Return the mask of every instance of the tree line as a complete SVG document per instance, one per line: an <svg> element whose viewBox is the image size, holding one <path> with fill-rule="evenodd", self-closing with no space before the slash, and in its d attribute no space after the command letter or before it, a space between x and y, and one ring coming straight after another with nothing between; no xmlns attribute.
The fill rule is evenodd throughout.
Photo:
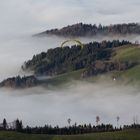
<svg viewBox="0 0 140 140"><path fill-rule="evenodd" d="M36 77L32 75L30 76L24 76L22 77L18 75L19 76L8 78L6 79L1 82L0 83L0 87L16 88L27 88L36 86L40 83L39 82Z"/></svg>
<svg viewBox="0 0 140 140"><path fill-rule="evenodd" d="M47 52L43 52L39 54L32 56L34 57L30 60L26 61L22 67L23 70L28 70L35 71L33 72L37 75L50 75L48 76L56 75L77 70L85 68L87 68L92 65L95 61L99 60L103 61L104 60L109 60L112 54L113 48L122 46L130 44L132 44L128 41L124 41L126 40L121 41L117 40L112 40L114 41L103 41L99 43L100 42L91 42L87 44L84 44L84 46L82 49L80 45L74 45L70 47L69 46L63 47L58 47L53 49L49 49Z"/></svg>
<svg viewBox="0 0 140 140"><path fill-rule="evenodd" d="M140 34L140 25L138 23L118 24L111 25L107 26L104 26L100 24L99 25L93 24L95 25L90 24L76 23L78 24L69 25L60 29L56 29L48 30L44 32L37 34L37 36L51 35L55 35L65 37L82 37L89 36L87 37L96 36L103 36L120 35L122 36L127 35L136 34Z"/></svg>
<svg viewBox="0 0 140 140"><path fill-rule="evenodd" d="M45 125L42 127L31 127L27 125L26 127L23 126L22 121L22 120L17 119L14 121L10 123L7 123L6 119L3 119L2 125L1 123L0 126L0 130L3 131L14 131L23 133L32 134L41 134L58 135L72 135L79 134L92 133L103 132L107 132L122 131L126 129L140 129L140 125L137 123L135 123L131 125L124 125L122 128L121 126L117 127L113 127L113 125L109 124L97 124L96 126L94 125L89 124L79 125L76 122L74 125L70 125L70 122L69 125L70 126L62 127L57 126L53 127L50 125ZM98 119L100 118L96 117L96 122L100 120ZM119 121L118 117L117 116L117 121Z"/></svg>

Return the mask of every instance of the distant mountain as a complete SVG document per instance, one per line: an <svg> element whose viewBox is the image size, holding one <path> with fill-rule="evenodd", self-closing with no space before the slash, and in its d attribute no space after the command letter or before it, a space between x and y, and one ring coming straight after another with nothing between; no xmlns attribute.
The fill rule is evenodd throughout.
<svg viewBox="0 0 140 140"><path fill-rule="evenodd" d="M111 25L107 26L99 25L98 26L94 24L95 25L79 23L77 24L69 25L69 26L61 28L62 29L54 29L45 31L41 33L35 35L35 36L39 36L54 35L64 37L81 37L90 36L88 37L95 36L99 36L97 35L106 36L117 35L122 36L134 34L140 34L140 24L136 23L120 24Z"/></svg>

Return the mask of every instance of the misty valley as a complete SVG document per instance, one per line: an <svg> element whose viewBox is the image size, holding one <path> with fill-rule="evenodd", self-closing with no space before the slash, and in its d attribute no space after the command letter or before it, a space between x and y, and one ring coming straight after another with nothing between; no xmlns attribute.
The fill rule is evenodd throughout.
<svg viewBox="0 0 140 140"><path fill-rule="evenodd" d="M0 0L0 140L140 140L140 21L139 17L140 9L140 0L47 0Z"/></svg>
<svg viewBox="0 0 140 140"><path fill-rule="evenodd" d="M140 49L139 45L140 35L139 37L140 32L131 32L132 26L139 29L139 24L124 24L121 28L128 26L129 31L117 32L115 24L112 28L111 33L108 31L110 27L98 27L79 24L68 26L61 30L54 30L43 32L43 33L31 36L27 36L13 37L6 40L2 38L0 40L1 45L0 50L0 63L1 67L0 74L0 121L2 122L5 117L8 124L6 128L5 121L1 124L2 128L11 130L26 133L63 134L63 135L99 132L113 131L117 131L139 127L139 120L140 114L139 110L140 102L140 90L139 86L140 80ZM82 29L91 27L92 32L85 31L85 35ZM18 125L19 122L16 119L22 120L22 130ZM78 31L73 31L77 26L79 27ZM99 33L97 36L95 30L97 28ZM68 34L70 29L72 31ZM116 34L113 36L109 35Z"/></svg>

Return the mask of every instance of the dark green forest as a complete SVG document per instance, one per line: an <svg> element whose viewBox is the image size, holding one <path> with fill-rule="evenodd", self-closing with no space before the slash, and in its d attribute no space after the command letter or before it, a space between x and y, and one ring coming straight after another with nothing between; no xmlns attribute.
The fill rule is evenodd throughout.
<svg viewBox="0 0 140 140"><path fill-rule="evenodd" d="M26 61L21 67L23 71L28 72L32 72L33 76L27 76L21 77L19 76L8 78L4 80L0 83L0 87L21 88L28 88L36 86L47 83L49 84L49 81L42 81L37 77L42 76L51 76L51 78L61 75L70 73L75 72L82 71L78 74L80 79L86 79L89 77L96 76L102 74L116 71L117 72L123 72L132 68L134 68L140 63L137 61L129 61L125 60L121 61L121 59L111 59L115 56L116 51L114 51L118 48L124 48L130 45L133 46L137 46L128 41L122 40L124 41L114 40L113 41L91 42L87 44L83 44L84 48L79 45L74 45L70 47L69 46L53 48L54 49L49 49L45 52L40 52L42 53L33 56L31 60Z"/></svg>
<svg viewBox="0 0 140 140"><path fill-rule="evenodd" d="M28 76L20 77L22 76L18 76L14 77L8 78L4 80L0 83L0 87L5 87L20 88L28 88L26 87L30 88L29 87L37 86L38 85L38 81L36 77L34 76Z"/></svg>
<svg viewBox="0 0 140 140"><path fill-rule="evenodd" d="M51 35L55 35L65 37L83 37L88 36L86 37L93 36L100 36L121 35L127 35L136 34L140 34L140 25L137 23L120 24L111 25L107 26L104 26L100 24L99 25L93 24L95 25L89 24L78 23L78 24L69 25L60 29L54 29L48 30L44 32L37 34L37 36Z"/></svg>
<svg viewBox="0 0 140 140"><path fill-rule="evenodd" d="M32 59L24 63L24 64L22 67L23 70L27 71L32 71L37 75L47 75L51 76L60 74L77 70L85 68L89 68L90 66L95 65L96 62L100 60L101 61L109 61L112 54L112 49L117 47L122 46L129 44L132 44L128 41L123 41L115 40L113 41L103 41L99 43L100 42L91 42L87 44L84 44L84 45L83 49L81 46L77 45L76 45L69 47L70 46L62 47L58 47L53 49L49 49L47 52L43 52L39 54L35 55L34 55ZM112 66L112 64L107 63L108 65ZM114 64L114 70L116 64ZM117 66L116 69L118 69Z"/></svg>

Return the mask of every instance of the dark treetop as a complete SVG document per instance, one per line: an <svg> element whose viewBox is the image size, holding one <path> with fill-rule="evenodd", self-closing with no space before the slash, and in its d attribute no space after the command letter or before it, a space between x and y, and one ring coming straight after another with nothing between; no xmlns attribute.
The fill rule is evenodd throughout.
<svg viewBox="0 0 140 140"><path fill-rule="evenodd" d="M65 37L83 37L88 36L86 37L95 36L108 36L117 35L122 36L134 34L140 34L140 25L137 23L122 24L118 24L106 26L98 25L98 26L94 24L95 25L79 23L77 24L69 25L69 26L61 28L62 29L56 29L48 30L44 32L34 35L36 36L40 36L53 35Z"/></svg>

